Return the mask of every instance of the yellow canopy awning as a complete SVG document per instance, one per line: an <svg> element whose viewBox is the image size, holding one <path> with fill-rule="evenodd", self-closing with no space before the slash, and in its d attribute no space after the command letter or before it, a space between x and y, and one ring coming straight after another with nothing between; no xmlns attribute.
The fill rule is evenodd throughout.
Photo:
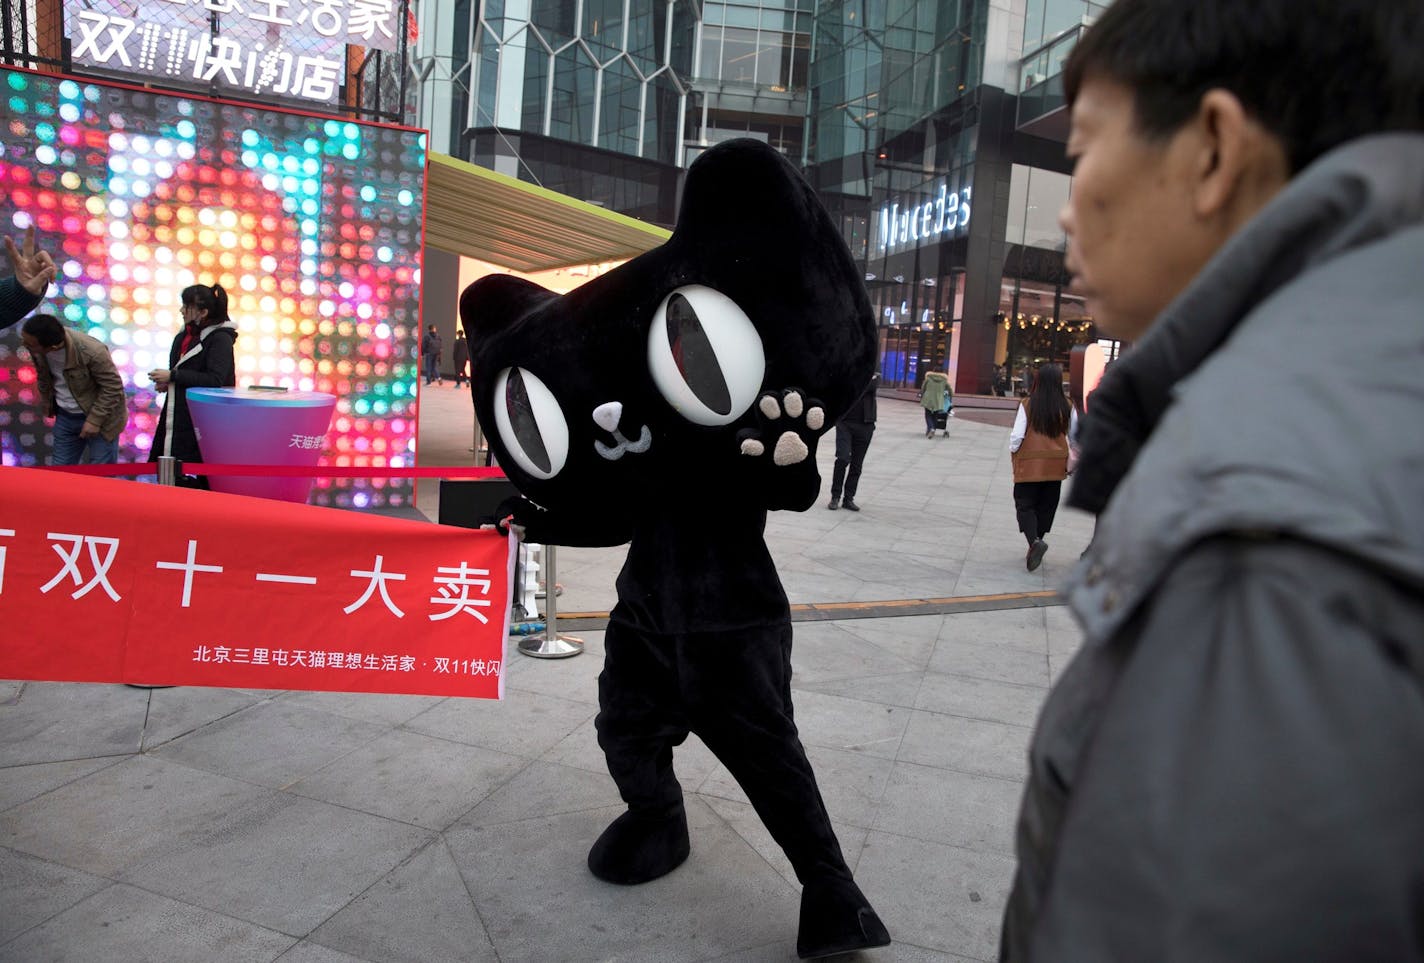
<svg viewBox="0 0 1424 963"><path fill-rule="evenodd" d="M425 243L441 250L498 264L520 272L529 273L568 266L626 259L662 244L671 234L667 230L591 204L434 151L428 155Z"/></svg>

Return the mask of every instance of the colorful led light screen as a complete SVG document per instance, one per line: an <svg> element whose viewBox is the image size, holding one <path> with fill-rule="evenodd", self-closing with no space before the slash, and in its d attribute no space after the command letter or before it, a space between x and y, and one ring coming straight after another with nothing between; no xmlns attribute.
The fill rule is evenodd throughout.
<svg viewBox="0 0 1424 963"><path fill-rule="evenodd" d="M235 346L238 386L271 385L332 393L339 400L320 463L341 466L413 466L426 139L421 131L289 113L0 68L0 93L6 105L0 123L0 233L17 237L33 218L40 244L54 256L60 275L40 309L107 343L125 383L131 418L120 440L120 461L147 460L161 406L146 372L168 366L170 344L181 328L180 293L190 283L222 284L240 334ZM0 465L43 465L51 450L50 431L39 410L35 372L16 325L0 334ZM408 505L415 491L412 480L317 479L312 503L358 508Z"/></svg>

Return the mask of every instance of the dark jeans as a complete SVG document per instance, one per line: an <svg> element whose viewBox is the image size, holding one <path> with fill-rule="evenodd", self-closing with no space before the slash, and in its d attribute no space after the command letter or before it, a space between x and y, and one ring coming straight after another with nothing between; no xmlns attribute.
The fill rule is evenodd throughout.
<svg viewBox="0 0 1424 963"><path fill-rule="evenodd" d="M59 408L52 432L53 442L51 463L55 465L110 464L117 462L118 442L106 440L101 434L87 439L81 437L80 433L87 420L85 414L74 414Z"/></svg>
<svg viewBox="0 0 1424 963"><path fill-rule="evenodd" d="M830 493L833 498L839 498L844 490L845 498L853 500L861 473L863 462L875 428L874 424L859 422L841 422L836 425L836 452L831 483Z"/></svg>
<svg viewBox="0 0 1424 963"><path fill-rule="evenodd" d="M425 357L425 371L426 385L440 378L439 365L439 356L432 354Z"/></svg>
<svg viewBox="0 0 1424 963"><path fill-rule="evenodd" d="M764 824L789 859L799 879L851 878L794 723L790 688L792 631L789 623L750 627L739 631L659 635L641 632L614 621L605 630L605 665L599 679L600 710L594 722L610 773L630 810L653 816L670 815L682 809L682 790L673 772L673 749L694 731L737 780Z"/></svg>
<svg viewBox="0 0 1424 963"><path fill-rule="evenodd" d="M1029 544L1049 533L1059 504L1062 481L1042 481L1014 483L1013 494L1019 528Z"/></svg>

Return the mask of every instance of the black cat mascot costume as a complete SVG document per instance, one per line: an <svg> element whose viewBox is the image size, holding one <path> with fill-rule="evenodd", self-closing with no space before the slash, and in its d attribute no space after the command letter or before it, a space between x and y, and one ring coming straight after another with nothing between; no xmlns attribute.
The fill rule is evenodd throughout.
<svg viewBox="0 0 1424 963"><path fill-rule="evenodd" d="M709 149L689 168L677 228L667 243L562 296L512 276L487 276L463 291L459 310L472 348L474 406L506 473L523 495L506 509L531 542L576 546L630 545L607 630L596 729L611 774L629 808L596 840L587 861L595 876L621 885L646 882L674 870L690 853L682 791L672 769L673 748L694 731L733 774L790 860L803 887L797 949L804 959L889 943L889 933L851 878L792 719L789 605L763 538L767 510L806 510L819 495L815 443L869 383L876 355L872 315L860 276L838 231L796 169L760 141L737 140Z"/></svg>

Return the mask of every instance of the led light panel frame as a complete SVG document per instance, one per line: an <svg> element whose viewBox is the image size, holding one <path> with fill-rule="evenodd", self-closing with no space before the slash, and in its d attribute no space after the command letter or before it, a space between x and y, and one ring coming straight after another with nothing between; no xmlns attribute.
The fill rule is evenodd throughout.
<svg viewBox="0 0 1424 963"><path fill-rule="evenodd" d="M238 385L272 385L333 393L339 400L320 463L341 466L414 466L426 140L421 130L348 121L0 67L0 91L5 107L0 125L0 233L18 237L33 218L39 241L58 263L59 275L40 309L107 343L125 384L131 418L120 440L120 461L146 461L161 408L146 372L169 366L169 346L181 328L180 293L190 283L220 284L229 292L229 311L240 332L235 347ZM15 326L0 334L0 464L24 466L46 463L52 440L38 405L35 371ZM413 501L413 480L317 479L311 502L354 508L400 507Z"/></svg>

